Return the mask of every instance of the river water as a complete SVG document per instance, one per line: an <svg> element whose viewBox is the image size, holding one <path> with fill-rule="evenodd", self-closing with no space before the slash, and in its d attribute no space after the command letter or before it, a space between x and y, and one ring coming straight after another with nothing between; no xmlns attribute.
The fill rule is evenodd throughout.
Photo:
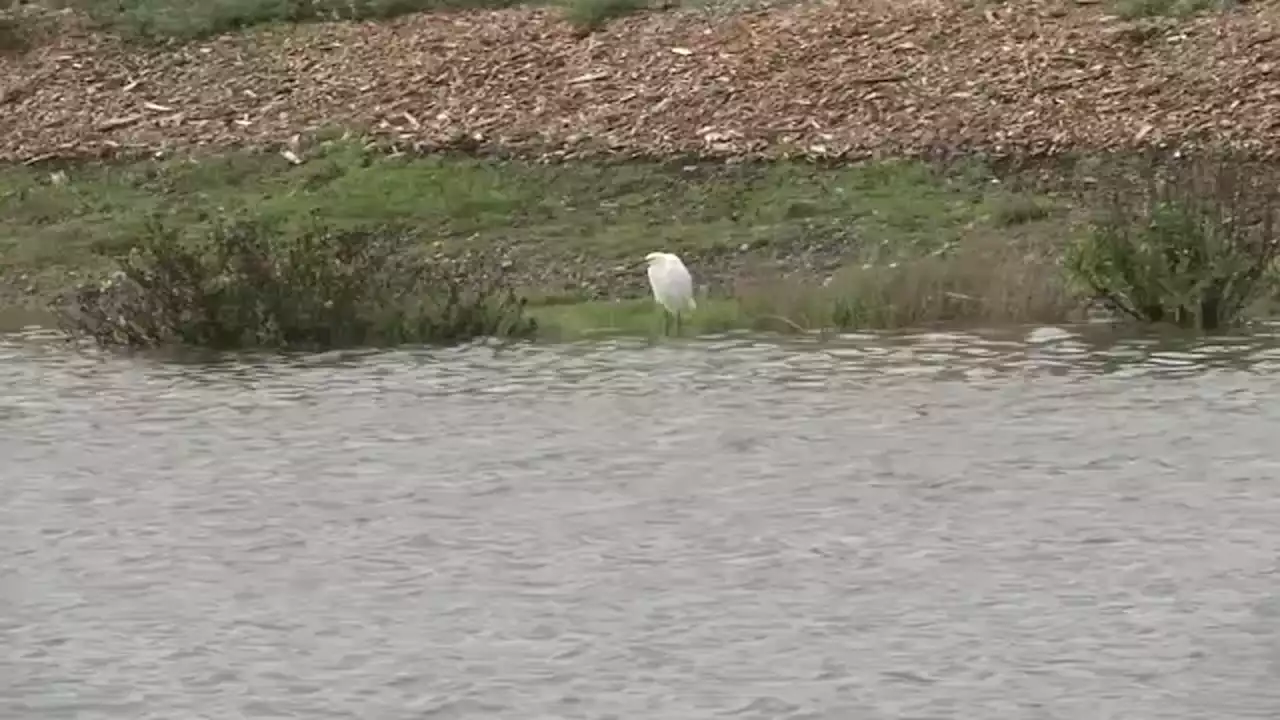
<svg viewBox="0 0 1280 720"><path fill-rule="evenodd" d="M219 718L498 719L886 718L1230 719L1280 717L1280 340L1266 334L1212 341L1107 338L1076 330L1027 329L997 334L929 334L794 341L725 337L707 341L495 347L208 362L74 352L33 335L0 342L0 718L157 719Z"/></svg>

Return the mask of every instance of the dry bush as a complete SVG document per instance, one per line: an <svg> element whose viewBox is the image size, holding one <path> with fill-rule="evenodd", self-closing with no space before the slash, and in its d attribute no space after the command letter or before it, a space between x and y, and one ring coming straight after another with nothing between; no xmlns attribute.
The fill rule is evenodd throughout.
<svg viewBox="0 0 1280 720"><path fill-rule="evenodd" d="M219 349L259 348L306 349L463 342L485 336L524 337L534 334L537 325L524 314L525 302L515 294L497 262L482 255L460 261L437 260L422 253L423 241L410 230L389 225L360 228L328 229L317 225L304 231L287 231L254 221L236 221L216 227L197 241L185 241L176 231L155 222L110 278L76 288L54 306L71 336L89 338L104 346L147 347L181 345Z"/></svg>
<svg viewBox="0 0 1280 720"><path fill-rule="evenodd" d="M794 278L765 281L743 279L734 290L745 314L781 328L884 329L949 324L1006 324L1065 321L1080 304L1065 283L1057 245L1046 238L974 235L951 250L899 262L894 266L848 267L821 283Z"/></svg>

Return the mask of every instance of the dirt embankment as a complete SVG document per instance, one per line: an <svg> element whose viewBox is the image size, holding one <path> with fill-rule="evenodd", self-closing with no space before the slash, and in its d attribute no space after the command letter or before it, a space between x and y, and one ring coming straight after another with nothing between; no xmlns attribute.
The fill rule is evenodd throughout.
<svg viewBox="0 0 1280 720"><path fill-rule="evenodd" d="M287 144L298 134L354 125L416 150L488 147L561 156L698 154L774 157L787 154L850 155L976 150L1036 153L1225 141L1269 154L1280 147L1280 3L1259 3L1194 20L1130 23L1106 15L1100 4L1022 0L969 7L953 0L875 0L802 5L715 19L692 13L659 13L625 19L592 36L580 38L551 11L523 10L416 16L375 24L328 24L252 32L163 50L141 50L89 33L70 33L21 57L0 57L0 162Z"/></svg>

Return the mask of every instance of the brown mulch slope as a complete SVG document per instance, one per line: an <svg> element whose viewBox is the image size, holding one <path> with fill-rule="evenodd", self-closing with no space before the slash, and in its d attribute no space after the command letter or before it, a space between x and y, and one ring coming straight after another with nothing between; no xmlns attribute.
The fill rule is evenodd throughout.
<svg viewBox="0 0 1280 720"><path fill-rule="evenodd" d="M1253 3L1236 12L1189 21L1137 25L1106 16L1096 2L1054 4L1021 0L968 8L954 1L853 0L796 6L717 19L679 12L623 19L597 35L579 39L553 11L527 10L415 16L378 24L331 24L262 31L159 51L143 51L85 33L68 36L19 58L0 57L0 161L285 144L296 135L338 126L358 126L415 148L494 146L520 152L580 155L741 155L909 153L973 149L1003 152L1122 149L1145 145L1232 142L1268 154L1280 147L1280 3Z"/></svg>

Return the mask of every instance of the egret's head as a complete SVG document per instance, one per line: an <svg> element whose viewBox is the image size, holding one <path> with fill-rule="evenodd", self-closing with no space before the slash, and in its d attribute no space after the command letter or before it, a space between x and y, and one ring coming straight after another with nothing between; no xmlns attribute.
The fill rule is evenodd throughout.
<svg viewBox="0 0 1280 720"><path fill-rule="evenodd" d="M666 258L666 253L660 252L651 252L646 255L645 258L646 263L651 266L662 261Z"/></svg>

